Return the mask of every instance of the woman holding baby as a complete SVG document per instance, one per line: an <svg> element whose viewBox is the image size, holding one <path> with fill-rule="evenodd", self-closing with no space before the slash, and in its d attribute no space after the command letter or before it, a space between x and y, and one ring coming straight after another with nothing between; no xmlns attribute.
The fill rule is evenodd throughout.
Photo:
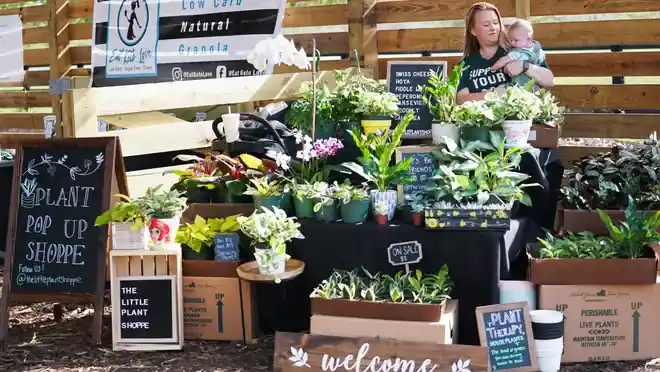
<svg viewBox="0 0 660 372"><path fill-rule="evenodd" d="M464 54L464 70L457 95L458 103L475 100L482 100L487 92L502 92L507 84L511 84L513 78L517 84L530 79L534 79L537 86L544 88L551 88L554 84L554 75L549 69L545 61L545 54L538 43L533 40L533 31L530 23L519 19L506 30L502 23L500 12L494 5L484 2L474 4L468 11L466 15L466 24Z"/></svg>

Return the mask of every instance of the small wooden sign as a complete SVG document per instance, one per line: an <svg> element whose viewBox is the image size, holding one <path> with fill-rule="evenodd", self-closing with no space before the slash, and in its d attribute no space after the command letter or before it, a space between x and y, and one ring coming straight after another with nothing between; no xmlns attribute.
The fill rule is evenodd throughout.
<svg viewBox="0 0 660 372"><path fill-rule="evenodd" d="M437 149L431 146L400 146L395 151L395 161L398 163L411 157L413 158L409 171L410 175L413 180L412 182L404 185L397 185L397 189L398 201L402 204L405 200L405 196L409 196L418 191L422 191L433 175L437 167L438 163L431 152Z"/></svg>
<svg viewBox="0 0 660 372"><path fill-rule="evenodd" d="M100 344L105 284L106 255L108 244L108 226L95 227L95 218L110 207L112 194L128 194L128 189L120 144L116 137L101 138L93 138L22 140L17 144L12 187L10 214L7 238L2 301L0 305L0 341L5 338L8 327L8 314L10 302L24 303L48 301L74 303L93 302L96 309L93 322L92 338L94 343Z"/></svg>
<svg viewBox="0 0 660 372"><path fill-rule="evenodd" d="M518 303L484 306L476 308L476 313L481 345L488 348L490 363L493 371L514 371L525 372L538 370L534 337L532 333L530 311L527 301Z"/></svg>
<svg viewBox="0 0 660 372"><path fill-rule="evenodd" d="M122 277L117 278L118 283L116 296L113 296L115 300L113 304L113 331L120 333L117 342L124 343L172 343L178 341L177 313L179 314L176 304L176 276L144 276Z"/></svg>
<svg viewBox="0 0 660 372"><path fill-rule="evenodd" d="M235 233L222 233L215 236L214 242L215 260L222 261L239 261L239 235Z"/></svg>
<svg viewBox="0 0 660 372"><path fill-rule="evenodd" d="M391 244L387 249L388 260L391 265L396 266L405 265L406 272L409 272L409 265L412 264L418 263L423 259L422 246L418 241L409 241L407 242L403 242Z"/></svg>
<svg viewBox="0 0 660 372"><path fill-rule="evenodd" d="M487 349L483 347L460 345L445 345L426 343L416 343L379 339L350 338L279 332L276 335L274 357L274 372L291 372L306 371L310 372L333 371L358 371L365 372L394 371L407 372L411 371L460 372L489 372Z"/></svg>

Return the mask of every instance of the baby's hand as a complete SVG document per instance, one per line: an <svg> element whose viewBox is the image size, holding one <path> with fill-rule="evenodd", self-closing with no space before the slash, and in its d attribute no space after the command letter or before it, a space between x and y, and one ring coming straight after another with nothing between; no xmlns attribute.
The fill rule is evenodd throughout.
<svg viewBox="0 0 660 372"><path fill-rule="evenodd" d="M501 69L505 66L510 62L510 60L508 56L505 56L501 58L491 67L491 70L496 71Z"/></svg>

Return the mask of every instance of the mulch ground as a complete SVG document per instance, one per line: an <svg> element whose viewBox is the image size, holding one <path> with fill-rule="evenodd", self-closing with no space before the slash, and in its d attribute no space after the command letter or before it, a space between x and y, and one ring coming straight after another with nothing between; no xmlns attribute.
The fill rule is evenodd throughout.
<svg viewBox="0 0 660 372"><path fill-rule="evenodd" d="M46 303L28 305L16 305L10 307L10 328L8 340L0 350L0 371L15 372L21 371L40 372L256 372L271 370L273 350L273 336L266 336L256 345L244 345L236 343L186 341L183 351L161 352L117 352L112 350L110 323L110 308L103 309L105 316L102 345L98 347L90 347L91 334L90 329L94 310L90 307L75 305L64 305L63 322L56 323L53 314L53 304ZM625 372L660 371L660 360L654 361L597 363L584 363L564 366L561 372Z"/></svg>

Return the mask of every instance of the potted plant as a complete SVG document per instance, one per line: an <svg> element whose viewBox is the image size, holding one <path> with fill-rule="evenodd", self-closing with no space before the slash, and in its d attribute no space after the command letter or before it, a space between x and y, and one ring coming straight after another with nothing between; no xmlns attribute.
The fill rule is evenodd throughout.
<svg viewBox="0 0 660 372"><path fill-rule="evenodd" d="M285 115L286 121L293 127L310 136L312 135L312 115L313 101L312 96L313 94L311 82L305 82L301 85L300 98L292 103ZM316 89L316 128L315 139L324 139L336 136L337 124L333 117L332 94L325 85L319 89Z"/></svg>
<svg viewBox="0 0 660 372"><path fill-rule="evenodd" d="M342 221L345 223L355 224L365 222L368 216L370 205L371 203L369 194L367 190L367 186L365 183L360 187L351 186L350 180L346 179L343 184L335 184L335 195L340 203L340 213Z"/></svg>
<svg viewBox="0 0 660 372"><path fill-rule="evenodd" d="M259 177L250 179L244 194L253 196L255 209L259 210L262 206L267 208L276 207L283 209L284 205L285 191L285 186L283 181L271 175L266 175Z"/></svg>
<svg viewBox="0 0 660 372"><path fill-rule="evenodd" d="M519 167L523 150L517 147L505 149L502 135L496 132L491 132L491 152L483 155L472 151L472 147L460 148L452 141L448 141L445 147L438 154L440 164L425 189L425 194L433 204L425 210L425 226L430 229L499 229L508 230L514 202L519 202L525 205L531 205L531 198L525 193L526 188L540 185L533 183L524 183L531 176L514 171Z"/></svg>
<svg viewBox="0 0 660 372"><path fill-rule="evenodd" d="M441 71L432 71L427 84L421 87L422 95L422 99L427 106L431 115L433 116L432 127L432 137L434 145L443 143L443 137L451 138L454 142L459 142L460 135L460 131L455 122L454 113L457 106L456 95L463 70L464 62L455 66L447 77L443 79Z"/></svg>
<svg viewBox="0 0 660 372"><path fill-rule="evenodd" d="M365 134L375 134L379 132L385 132L389 130L392 124L392 119L399 114L398 98L393 94L389 92L364 92L358 96L356 101L352 102L355 106L355 112L362 114L361 125Z"/></svg>
<svg viewBox="0 0 660 372"><path fill-rule="evenodd" d="M386 225L389 219L388 218L388 212L390 209L390 207L386 201L382 200L376 202L374 206L374 213L376 222L380 225Z"/></svg>
<svg viewBox="0 0 660 372"><path fill-rule="evenodd" d="M123 200L118 202L112 207L97 217L95 221L95 226L100 226L112 223L111 227L112 235L113 249L134 250L146 249L147 245L147 233L146 229L147 217L143 211L139 209L135 201L124 195L117 195Z"/></svg>
<svg viewBox="0 0 660 372"><path fill-rule="evenodd" d="M424 212L427 205L426 197L423 192L416 192L409 196L405 198L406 203L410 208L411 219L414 226L422 226L424 219Z"/></svg>
<svg viewBox="0 0 660 372"><path fill-rule="evenodd" d="M489 142L489 132L495 127L499 126L502 120L493 110L493 101L468 101L456 107L454 112L455 120L461 131L461 138L469 142L476 141L485 142Z"/></svg>
<svg viewBox="0 0 660 372"><path fill-rule="evenodd" d="M193 155L180 154L176 156L173 160L188 161L194 161L193 166L188 169L170 171L179 177L179 181L172 186L172 190L176 190L181 192L185 192L185 196L190 203L210 203L217 200L217 191L221 186L218 172L217 161L212 154L208 154L203 158Z"/></svg>
<svg viewBox="0 0 660 372"><path fill-rule="evenodd" d="M248 154L242 154L235 158L220 154L216 156L218 163L218 168L222 175L222 180L226 188L226 192L217 194L221 198L216 202L227 203L253 203L253 199L251 195L244 194L251 179L261 177L273 172L277 169L277 163L268 159L260 159Z"/></svg>
<svg viewBox="0 0 660 372"><path fill-rule="evenodd" d="M161 248L167 245L174 243L175 235L180 224L180 217L186 206L186 198L181 196L180 192L174 190L162 191L162 184L154 188L148 188L143 196L135 199L135 203L139 210L144 211L145 215L149 216L148 230L151 239L150 246L157 248Z"/></svg>
<svg viewBox="0 0 660 372"><path fill-rule="evenodd" d="M333 71L336 87L332 93L332 106L333 116L342 128L343 132L354 129L359 129L360 121L360 113L356 112L354 102L358 101L360 95L366 92L383 93L387 92L387 87L375 80L363 75L359 67ZM344 138L345 140L351 138Z"/></svg>
<svg viewBox="0 0 660 372"><path fill-rule="evenodd" d="M237 221L238 215L235 215L224 218L210 218L207 220L197 215L192 223L187 223L179 228L176 234L176 243L182 244L182 255L184 260L213 260L215 253L213 248L216 235L223 233L237 233L240 229Z"/></svg>
<svg viewBox="0 0 660 372"><path fill-rule="evenodd" d="M503 119L502 126L505 136L507 146L526 146L531 128L533 119L537 117L541 111L541 100L532 92L525 87L515 85L507 88L502 96L493 93L486 95L486 102L493 102L493 110L497 116Z"/></svg>
<svg viewBox="0 0 660 372"><path fill-rule="evenodd" d="M440 320L446 306L452 286L449 276L447 266L443 267L437 274L424 274L419 270L411 271L407 273L399 272L393 275L371 274L363 269L363 275L359 275L357 269L349 272L341 271L335 271L315 289L310 296L312 314L346 317L390 320L436 322Z"/></svg>
<svg viewBox="0 0 660 372"><path fill-rule="evenodd" d="M408 183L412 181L409 172L409 168L413 160L412 156L394 164L390 162L397 147L401 145L402 137L413 117L413 112L409 111L394 129L380 136L373 134L364 135L356 131L349 132L361 153L357 160L360 164L349 162L342 163L341 168L354 172L375 186L376 190L371 190L372 205L376 205L380 200L388 205L388 221L393 218L397 203L397 193L393 188L397 185Z"/></svg>
<svg viewBox="0 0 660 372"><path fill-rule="evenodd" d="M338 205L337 200L335 197L335 188L331 185L325 182L315 182L312 187L314 197L313 200L315 204L313 208L316 221L329 222L333 222L338 220Z"/></svg>
<svg viewBox="0 0 660 372"><path fill-rule="evenodd" d="M295 214L297 218L302 219L309 219L314 218L314 198L315 196L313 186L312 184L304 183L300 184L296 183L293 188L293 198Z"/></svg>
<svg viewBox="0 0 660 372"><path fill-rule="evenodd" d="M251 239L254 250L254 255L257 262L260 274L267 275L276 275L284 273L286 269L286 261L288 257L286 254L286 243L294 239L303 239L304 237L300 231L300 224L295 221L295 217L288 217L284 211L276 207L268 208L262 206L260 211L256 211L251 215L247 217L243 216L239 216L237 220L243 233Z"/></svg>
<svg viewBox="0 0 660 372"><path fill-rule="evenodd" d="M540 100L540 113L534 118L534 122L537 123L547 125L553 127L559 127L563 121L565 110L564 106L560 106L558 101L554 95L550 91L543 89L539 89L535 94Z"/></svg>
<svg viewBox="0 0 660 372"><path fill-rule="evenodd" d="M607 285L621 285L654 284L657 276L657 255L650 246L660 241L660 212L639 214L632 199L626 211L624 222L616 223L603 211L599 211L600 217L609 231L609 236L595 236L592 232L567 233L562 236L554 236L549 232L544 239L538 238L540 244L528 245L528 251L530 266L530 279L534 284L551 285L580 285L584 284Z"/></svg>

